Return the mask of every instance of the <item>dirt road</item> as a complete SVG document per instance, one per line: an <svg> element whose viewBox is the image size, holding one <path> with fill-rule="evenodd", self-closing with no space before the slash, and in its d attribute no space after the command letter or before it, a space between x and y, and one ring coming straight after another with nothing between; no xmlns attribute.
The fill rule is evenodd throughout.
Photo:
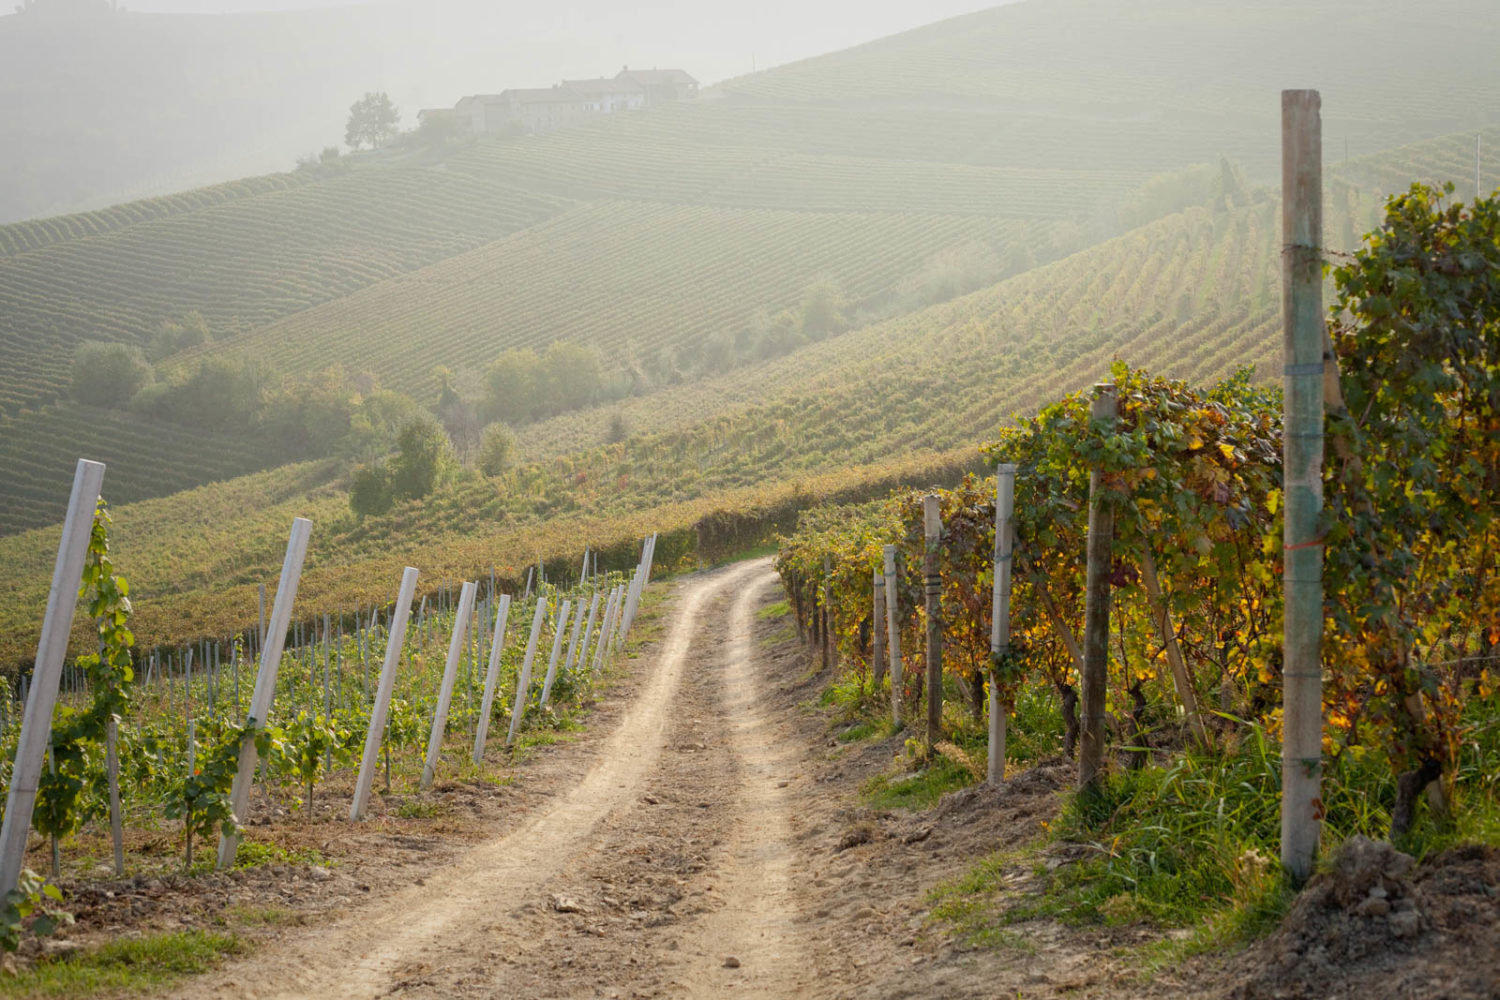
<svg viewBox="0 0 1500 1000"><path fill-rule="evenodd" d="M775 581L765 560L694 578L678 593L665 640L652 657L645 682L581 781L514 831L469 851L460 861L327 927L307 929L181 992L183 996L362 998L385 996L571 996L646 990L698 995L732 983L764 995L794 995L799 966L787 892L787 821L777 754L766 746L750 637L756 598Z"/></svg>
<svg viewBox="0 0 1500 1000"><path fill-rule="evenodd" d="M368 880L375 888L261 943L251 956L185 985L178 997L312 998L647 997L892 997L1089 996L1112 972L1105 940L1046 938L1010 951L965 951L930 926L926 890L966 869L988 850L1032 839L1055 807L1055 787L1043 774L997 800L977 788L929 813L874 812L858 804L858 788L870 775L887 769L902 739L844 745L830 738L826 713L815 705L823 683L784 617L760 613L780 596L769 562L760 560L686 578L668 598L661 640L647 644L622 691L601 707L587 739L557 749L530 769L516 807L496 818L496 834L467 850L374 875L367 861L327 877L330 882ZM370 843L396 837L346 828L348 838Z"/></svg>

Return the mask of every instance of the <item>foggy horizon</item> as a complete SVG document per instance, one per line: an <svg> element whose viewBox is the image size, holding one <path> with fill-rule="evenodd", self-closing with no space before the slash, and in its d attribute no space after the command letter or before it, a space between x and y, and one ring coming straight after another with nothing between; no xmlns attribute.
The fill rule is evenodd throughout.
<svg viewBox="0 0 1500 1000"><path fill-rule="evenodd" d="M444 9L472 7L490 14L514 6L531 18L527 29L573 38L577 43L613 53L597 72L603 73L614 65L681 65L706 84L848 48L942 20L1024 0L937 0L920 6L890 1L862 4L836 0L807 3L773 0L733 14L706 4L694 7L687 15L667 4L608 6L602 16L585 2L547 8L537 17L538 8L455 0L421 3L412 0L137 0L120 4L122 10L138 13L204 15L303 12L343 8L404 8L439 14ZM557 74L558 79L584 72L582 58ZM506 85L531 86L545 82L527 78ZM653 51L664 51L660 58L649 57Z"/></svg>

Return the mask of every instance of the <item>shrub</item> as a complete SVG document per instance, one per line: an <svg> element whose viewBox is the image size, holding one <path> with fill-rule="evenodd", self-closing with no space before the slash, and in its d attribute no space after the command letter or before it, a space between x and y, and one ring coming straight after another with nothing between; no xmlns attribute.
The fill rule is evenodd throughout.
<svg viewBox="0 0 1500 1000"><path fill-rule="evenodd" d="M498 476L510 468L514 461L515 448L514 437L504 424L494 423L485 429L479 453L478 464L481 472L488 476Z"/></svg>
<svg viewBox="0 0 1500 1000"><path fill-rule="evenodd" d="M358 516L380 515L389 511L393 504L389 471L381 462L358 468L351 476L350 495L350 508Z"/></svg>
<svg viewBox="0 0 1500 1000"><path fill-rule="evenodd" d="M432 418L424 414L410 421L402 430L398 441L399 453L392 464L390 481L392 494L395 499L416 499L430 495L439 484L451 460L451 452L446 434L440 425Z"/></svg>
<svg viewBox="0 0 1500 1000"><path fill-rule="evenodd" d="M75 351L72 372L72 391L75 399L88 405L117 407L125 404L152 380L152 371L139 350L126 344L103 342L85 342Z"/></svg>

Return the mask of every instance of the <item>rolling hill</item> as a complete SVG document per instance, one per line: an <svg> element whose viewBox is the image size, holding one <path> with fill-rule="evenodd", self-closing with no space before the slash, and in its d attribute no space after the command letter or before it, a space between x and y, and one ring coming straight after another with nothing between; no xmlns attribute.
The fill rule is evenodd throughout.
<svg viewBox="0 0 1500 1000"><path fill-rule="evenodd" d="M289 517L306 513L319 523L308 600L351 603L384 592L386 570L409 558L453 576L640 534L648 523L686 532L703 517L785 509L816 492L850 494L963 466L981 439L1011 415L1100 376L1114 357L1196 379L1277 361L1277 208L1264 187L1277 155L1276 90L1286 82L1324 86L1331 246L1346 247L1373 222L1379 195L1420 180L1472 177L1473 124L1486 124L1484 175L1500 178L1500 132L1474 97L1500 72L1465 55L1500 32L1476 2L1435 5L1432 24L1473 23L1456 41L1430 25L1409 32L1398 4L1362 6L1358 29L1340 36L1350 6L1160 2L1125 7L1088 0L1032 0L737 81L700 100L545 136L385 151L343 165L0 230L0 397L12 476L0 492L0 554L18 574L0 593L0 647L22 656L55 529L28 530L56 518L73 458L84 449L112 464L106 493L123 503L117 518L119 563L139 586L142 635L153 642L228 631L245 621L247 588L273 574ZM793 308L813 283L825 280L848 297L850 331L769 360L653 386L648 394L519 429L524 464L496 481L465 474L437 496L361 522L348 513L344 466L329 461L271 469L277 457L190 427L159 438L127 412L84 410L64 401L72 347L91 338L139 343L190 308L202 312L218 339L162 361L167 374L209 357L246 356L295 376L339 364L430 402L433 366L473 370L504 349L566 339L599 346L613 364L639 354L686 352L765 313ZM932 261L984 254L1001 263L979 292L937 304L899 294ZM1393 83L1368 67L1399 40L1410 63L1434 69ZM1305 30L1287 43L1265 25L1290 18ZM256 474L166 497L184 488L251 471ZM1226 155L1248 168L1245 180L1219 161ZM605 443L612 425L630 431L625 442Z"/></svg>

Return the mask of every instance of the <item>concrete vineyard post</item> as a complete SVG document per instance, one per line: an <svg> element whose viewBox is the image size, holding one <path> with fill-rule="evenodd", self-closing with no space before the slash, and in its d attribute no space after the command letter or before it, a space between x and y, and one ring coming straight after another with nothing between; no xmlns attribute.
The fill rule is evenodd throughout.
<svg viewBox="0 0 1500 1000"><path fill-rule="evenodd" d="M545 708L549 701L551 689L555 681L560 654L567 631L568 621L572 603L570 599L564 599L558 612L554 639L540 700L540 707Z"/></svg>
<svg viewBox="0 0 1500 1000"><path fill-rule="evenodd" d="M987 782L996 788L1004 781L1008 717L1012 708L1009 699L1002 699L997 666L1010 648L1010 621L1012 570L1014 547L1013 517L1016 465L1003 463L996 471L996 508L992 610L991 653L995 663L990 669L989 714L989 754Z"/></svg>
<svg viewBox="0 0 1500 1000"><path fill-rule="evenodd" d="M312 528L311 520L296 517L292 527L281 575L261 652L261 659L246 721L246 730L257 730L265 725L273 702L276 680ZM247 732L242 739L237 772L232 786L231 805L236 817L244 817L258 760L254 732ZM218 869L225 869L233 864L240 840L239 833L221 835L218 854Z"/></svg>
<svg viewBox="0 0 1500 1000"><path fill-rule="evenodd" d="M645 586L649 583L649 577L654 557L654 553L657 536L653 535L645 541L640 562L627 599L625 613L622 620L619 641L623 644L633 624Z"/></svg>
<svg viewBox="0 0 1500 1000"><path fill-rule="evenodd" d="M0 896L16 888L23 867L25 848L51 733L51 725L79 591L105 468L102 464L79 459L58 551L33 672L25 707L0 836Z"/></svg>
<svg viewBox="0 0 1500 1000"><path fill-rule="evenodd" d="M574 668L578 651L578 644L582 629L585 610L581 597L576 603L575 618L568 646L568 651L564 667L564 674L570 674Z"/></svg>
<svg viewBox="0 0 1500 1000"><path fill-rule="evenodd" d="M412 603L419 573L415 568L407 567L404 571L391 621L384 664L379 678L349 816L350 821L363 820L380 749L386 728L389 706L402 653Z"/></svg>
<svg viewBox="0 0 1500 1000"><path fill-rule="evenodd" d="M1102 777L1111 587L1110 574L1115 509L1104 500L1105 485L1103 469L1096 467L1091 471L1087 553L1083 663L1081 682L1081 732L1079 756L1079 787L1092 789ZM1115 385L1105 383L1096 386L1090 414L1094 424L1105 423L1112 435L1117 419L1118 403Z"/></svg>
<svg viewBox="0 0 1500 1000"><path fill-rule="evenodd" d="M618 641L622 643L633 621L636 606L643 588L642 580L646 561L646 554L650 544L649 538L643 545L641 558L631 579L624 601L624 610L619 619L619 632Z"/></svg>
<svg viewBox="0 0 1500 1000"><path fill-rule="evenodd" d="M936 494L923 497L924 537L924 584L926 621L927 723L926 739L929 749L941 739L943 697L942 686L942 632L940 559L941 519L940 499Z"/></svg>
<svg viewBox="0 0 1500 1000"><path fill-rule="evenodd" d="M480 715L477 721L473 760L476 765L482 763L500 668L508 624L511 595L500 595L491 642L491 647L482 697Z"/></svg>
<svg viewBox="0 0 1500 1000"><path fill-rule="evenodd" d="M897 549L895 545L884 545L883 550L883 566L886 598L887 648L890 680L893 724L899 728L902 723L902 699L903 693L902 658L899 611L899 595L896 572L896 557Z"/></svg>
<svg viewBox="0 0 1500 1000"><path fill-rule="evenodd" d="M602 666L608 640L609 630L614 607L614 591L610 590L605 598L603 611L599 624L598 634L595 640L594 651L590 666L593 673L598 673Z"/></svg>
<svg viewBox="0 0 1500 1000"><path fill-rule="evenodd" d="M108 788L109 808L114 870L116 877L124 877L124 866L122 817L119 786L118 719L112 716L106 722L106 768Z"/></svg>
<svg viewBox="0 0 1500 1000"><path fill-rule="evenodd" d="M1199 706L1163 593L1153 556L1147 539L1143 550L1141 570L1150 608L1166 653L1170 671L1188 723L1196 741L1205 748L1208 744L1208 737Z"/></svg>
<svg viewBox="0 0 1500 1000"><path fill-rule="evenodd" d="M607 601L605 614L596 643L594 661L592 665L593 671L597 673L603 667L608 651L614 621L618 608L618 587L611 590Z"/></svg>
<svg viewBox="0 0 1500 1000"><path fill-rule="evenodd" d="M634 584L634 577L629 584L622 584L617 587L618 594L617 605L609 630L608 652L611 657L617 650L622 641L623 623Z"/></svg>
<svg viewBox="0 0 1500 1000"><path fill-rule="evenodd" d="M878 566L872 573L872 643L871 662L872 690L878 690L885 673L884 639L885 621L885 582L881 570Z"/></svg>
<svg viewBox="0 0 1500 1000"><path fill-rule="evenodd" d="M1320 94L1312 89L1282 93L1283 161L1284 460L1284 736L1282 770L1281 861L1298 884L1310 876L1320 834L1322 754L1321 645L1323 625L1323 547L1319 525L1323 504L1322 485L1324 413L1324 316L1322 300L1322 203Z"/></svg>
<svg viewBox="0 0 1500 1000"><path fill-rule="evenodd" d="M427 791L432 785L439 759L460 658L467 643L469 618L472 613L477 586L474 582L465 582L462 588L458 607L455 615L451 640L428 745L420 786L421 791Z"/></svg>
<svg viewBox="0 0 1500 1000"><path fill-rule="evenodd" d="M517 684L516 694L512 704L511 717L506 742L507 748L513 744L525 711L535 654L541 631L546 616L547 604L545 597L538 595L530 636Z"/></svg>
<svg viewBox="0 0 1500 1000"><path fill-rule="evenodd" d="M588 656L596 622L596 617L600 602L600 594L596 589L592 596L578 660L578 668L581 672L589 661Z"/></svg>

